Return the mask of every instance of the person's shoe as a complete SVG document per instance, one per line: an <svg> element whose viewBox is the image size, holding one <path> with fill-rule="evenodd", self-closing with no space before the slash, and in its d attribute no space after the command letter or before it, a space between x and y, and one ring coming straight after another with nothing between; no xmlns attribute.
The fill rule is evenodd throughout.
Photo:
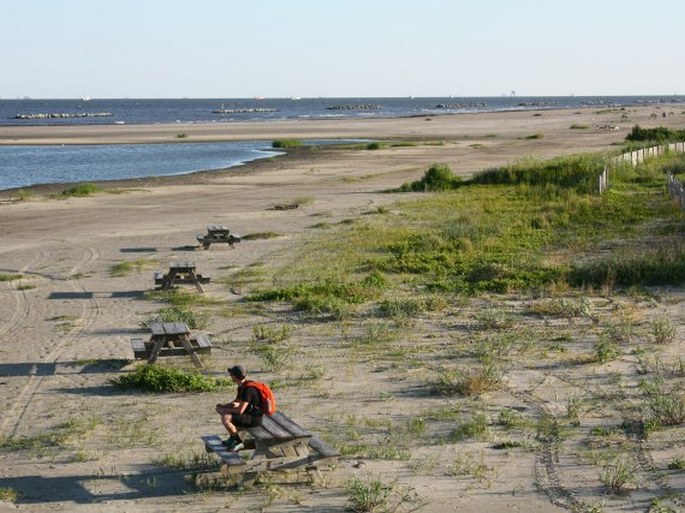
<svg viewBox="0 0 685 513"><path fill-rule="evenodd" d="M226 440L223 441L223 443L229 451L234 449L237 445L242 445L242 441L239 439L232 437L231 437Z"/></svg>
<svg viewBox="0 0 685 513"><path fill-rule="evenodd" d="M244 448L244 444L242 442L238 442L237 444L227 450L231 451L229 452L234 452L236 453Z"/></svg>

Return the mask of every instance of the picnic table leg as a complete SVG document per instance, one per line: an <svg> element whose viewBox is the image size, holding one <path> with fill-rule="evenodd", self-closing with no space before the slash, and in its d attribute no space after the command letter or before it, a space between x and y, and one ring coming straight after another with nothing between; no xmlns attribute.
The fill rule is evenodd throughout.
<svg viewBox="0 0 685 513"><path fill-rule="evenodd" d="M193 348L187 335L180 336L180 340L186 350L189 354L190 358L197 367L204 368L203 364Z"/></svg>
<svg viewBox="0 0 685 513"><path fill-rule="evenodd" d="M204 293L205 291L202 286L196 274L192 271L191 270L188 274L188 275L195 284L200 293Z"/></svg>
<svg viewBox="0 0 685 513"><path fill-rule="evenodd" d="M164 337L158 337L154 344L150 355L148 359L148 364L154 364L158 357L163 346L165 342Z"/></svg>
<svg viewBox="0 0 685 513"><path fill-rule="evenodd" d="M162 285L162 290L166 290L170 289L175 279L176 275L176 271L174 270L170 270L165 276Z"/></svg>

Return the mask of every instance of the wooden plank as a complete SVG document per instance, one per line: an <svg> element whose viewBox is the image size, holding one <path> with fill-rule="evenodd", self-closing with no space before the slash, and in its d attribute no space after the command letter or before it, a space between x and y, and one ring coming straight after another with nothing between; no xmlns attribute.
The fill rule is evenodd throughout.
<svg viewBox="0 0 685 513"><path fill-rule="evenodd" d="M271 433L261 426L252 427L247 429L250 434L259 442L263 442L273 440Z"/></svg>
<svg viewBox="0 0 685 513"><path fill-rule="evenodd" d="M312 437L308 443L309 447L311 448L323 457L328 458L338 457L341 455L334 448L322 440L316 437Z"/></svg>
<svg viewBox="0 0 685 513"><path fill-rule="evenodd" d="M141 339L131 339L131 344L134 354L134 358L145 358L149 357L149 351L146 349L144 341Z"/></svg>
<svg viewBox="0 0 685 513"><path fill-rule="evenodd" d="M238 453L229 451L218 435L205 435L201 437L207 450L213 452L218 455L225 464L229 466L242 466L246 465L246 461L242 459Z"/></svg>
<svg viewBox="0 0 685 513"><path fill-rule="evenodd" d="M274 439L281 440L287 440L292 439L298 436L294 435L277 423L270 417L264 414L262 423L262 427L270 433Z"/></svg>
<svg viewBox="0 0 685 513"><path fill-rule="evenodd" d="M286 416L281 412L276 412L270 417L265 416L265 419L268 418L286 430L295 437L305 437L312 436L311 432L303 428Z"/></svg>
<svg viewBox="0 0 685 513"><path fill-rule="evenodd" d="M157 336L165 334L164 329L162 323L153 323L151 324L150 325L150 329L153 336Z"/></svg>
<svg viewBox="0 0 685 513"><path fill-rule="evenodd" d="M203 334L199 334L193 339L191 339L191 343L194 340L199 348L211 348L212 346L210 339L205 335Z"/></svg>

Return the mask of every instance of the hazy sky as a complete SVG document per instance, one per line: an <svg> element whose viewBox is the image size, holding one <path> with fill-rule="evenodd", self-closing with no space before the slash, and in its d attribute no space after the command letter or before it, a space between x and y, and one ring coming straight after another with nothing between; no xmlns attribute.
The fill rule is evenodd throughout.
<svg viewBox="0 0 685 513"><path fill-rule="evenodd" d="M589 0L250 0L3 0L0 9L0 97L209 97L214 98L316 96L497 96L515 91L518 95L685 94L685 66L681 57L685 44L685 1Z"/></svg>

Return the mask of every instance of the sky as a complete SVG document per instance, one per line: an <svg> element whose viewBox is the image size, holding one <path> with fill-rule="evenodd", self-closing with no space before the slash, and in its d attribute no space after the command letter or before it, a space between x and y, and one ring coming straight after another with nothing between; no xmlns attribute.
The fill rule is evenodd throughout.
<svg viewBox="0 0 685 513"><path fill-rule="evenodd" d="M199 98L407 96L502 96L515 91L517 96L556 95L655 95L685 94L685 68L683 64L685 0L660 0L653 3L634 0L240 0L1 0L0 13L0 98L69 98Z"/></svg>

